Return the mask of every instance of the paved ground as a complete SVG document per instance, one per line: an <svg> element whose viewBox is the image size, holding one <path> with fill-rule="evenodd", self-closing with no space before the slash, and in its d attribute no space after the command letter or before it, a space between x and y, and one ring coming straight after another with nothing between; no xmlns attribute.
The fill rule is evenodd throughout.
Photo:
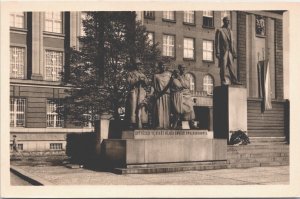
<svg viewBox="0 0 300 199"><path fill-rule="evenodd" d="M119 175L108 172L102 172L89 170L84 168L76 169L72 169L61 166L50 166L46 165L34 166L19 166L21 165L13 167L38 179L44 179L44 184L65 185L254 185L252 184L262 185L289 184L289 166L269 167L259 167L244 169L225 169L217 170L195 171L190 171L170 173L152 174L135 174ZM18 185L18 181L12 180L12 185Z"/></svg>
<svg viewBox="0 0 300 199"><path fill-rule="evenodd" d="M19 177L11 172L10 173L11 185L16 186L14 185L21 186L29 186L32 185L28 182Z"/></svg>

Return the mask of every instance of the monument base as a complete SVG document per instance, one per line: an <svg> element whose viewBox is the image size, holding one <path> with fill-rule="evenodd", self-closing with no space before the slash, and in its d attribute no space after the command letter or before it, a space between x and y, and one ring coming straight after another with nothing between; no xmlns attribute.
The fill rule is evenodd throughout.
<svg viewBox="0 0 300 199"><path fill-rule="evenodd" d="M132 133L129 132L125 133L128 139L107 139L103 141L104 156L106 163L108 163L111 168L115 168L128 169L135 170L138 168L146 168L147 172L152 171L163 171L165 167L161 165L177 165L178 168L191 163L199 165L207 162L204 164L220 161L225 161L227 158L227 139L214 139L207 134L207 131L195 130L137 130ZM153 167L149 170L152 165Z"/></svg>

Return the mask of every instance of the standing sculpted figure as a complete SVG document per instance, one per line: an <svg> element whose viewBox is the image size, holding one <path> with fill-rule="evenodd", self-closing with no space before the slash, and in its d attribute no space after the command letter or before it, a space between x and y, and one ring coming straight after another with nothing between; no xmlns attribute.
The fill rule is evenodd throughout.
<svg viewBox="0 0 300 199"><path fill-rule="evenodd" d="M228 68L231 80L233 84L241 85L233 71L233 63L235 58L237 58L236 52L235 50L233 36L232 32L229 27L230 23L230 21L228 17L224 17L223 20L224 25L219 29L216 31L215 40L216 57L218 58L219 62L220 73L221 83L223 85L227 85L227 83L225 79L225 72L226 68Z"/></svg>
<svg viewBox="0 0 300 199"><path fill-rule="evenodd" d="M141 71L141 63L138 59L132 66L132 70L128 73L127 83L128 82L130 89L130 91L128 95L128 110L126 114L128 114L127 118L129 119L130 125L131 128L135 127L142 128L142 124L144 124L148 123L148 114L144 105L143 107L143 103L146 97L146 92L144 88L148 83L148 79L147 78Z"/></svg>
<svg viewBox="0 0 300 199"><path fill-rule="evenodd" d="M195 118L195 115L193 107L193 101L192 96L190 90L190 80L188 76L185 74L186 68L184 65L179 65L178 68L179 71L175 73L172 85L172 90L174 93L172 94L172 98L174 109L180 116L181 120L188 121L192 122Z"/></svg>
<svg viewBox="0 0 300 199"><path fill-rule="evenodd" d="M154 95L155 99L154 102L153 119L153 123L155 128L161 128L166 129L170 127L170 118L169 120L170 114L170 88L169 90L171 74L170 72L166 70L167 68L165 64L161 62L158 65L160 72L154 75L153 83L154 91Z"/></svg>

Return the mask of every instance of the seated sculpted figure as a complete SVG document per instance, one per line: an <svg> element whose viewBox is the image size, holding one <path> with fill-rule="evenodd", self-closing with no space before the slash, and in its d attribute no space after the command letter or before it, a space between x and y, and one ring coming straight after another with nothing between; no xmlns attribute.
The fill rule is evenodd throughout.
<svg viewBox="0 0 300 199"><path fill-rule="evenodd" d="M127 82L128 82L130 89L127 100L127 105L126 116L129 121L130 125L130 129L131 128L135 127L142 128L143 123L144 125L148 123L148 114L145 106L142 106L144 100L145 100L146 96L146 92L144 88L148 83L148 79L147 78L141 71L141 63L138 59L132 66L131 70L128 74Z"/></svg>

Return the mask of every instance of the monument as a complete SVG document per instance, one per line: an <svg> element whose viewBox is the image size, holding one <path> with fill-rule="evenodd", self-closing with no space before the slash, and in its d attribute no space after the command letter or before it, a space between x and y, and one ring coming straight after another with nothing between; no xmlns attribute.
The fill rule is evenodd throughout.
<svg viewBox="0 0 300 199"><path fill-rule="evenodd" d="M214 88L213 103L213 120L214 136L217 138L224 138L230 140L231 135L236 132L239 131L247 132L247 89L239 82L237 77L234 72L233 67L233 61L237 56L235 48L233 39L232 32L229 27L230 21L228 17L224 17L223 20L224 25L216 31L215 39L215 43L216 55L219 61L221 84L222 85ZM231 81L233 85L228 84L225 79L225 72L227 68L230 75Z"/></svg>
<svg viewBox="0 0 300 199"><path fill-rule="evenodd" d="M198 164L208 163L211 164L221 162L226 162L227 150L227 140L223 138L219 139L214 138L213 133L207 130L191 129L188 123L195 118L193 107L193 103L189 89L189 81L185 75L186 68L182 65L177 66L179 70L171 72L167 71L165 64L159 62L159 73L153 75L153 85L152 92L146 94L142 87L148 82L143 74L136 68L129 73L128 81L130 85L130 90L128 100L130 107L128 110L130 117L128 124L130 128L124 129L120 139L104 139L102 145L105 162L109 164L111 168L115 168L119 173L125 173L162 172L160 169L166 165L173 168L190 164L194 165L191 168ZM152 116L154 121L152 127L148 124L146 129L142 124L147 120L139 119L145 106L149 109L153 108ZM145 96L151 96L153 100L141 100ZM144 96L139 97L140 93ZM180 123L186 122L185 125Z"/></svg>

